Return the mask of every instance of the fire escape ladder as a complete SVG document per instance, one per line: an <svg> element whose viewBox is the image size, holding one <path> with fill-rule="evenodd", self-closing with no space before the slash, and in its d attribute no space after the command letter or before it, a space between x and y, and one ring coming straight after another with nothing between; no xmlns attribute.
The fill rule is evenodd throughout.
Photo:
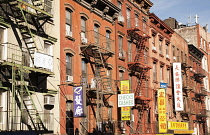
<svg viewBox="0 0 210 135"><path fill-rule="evenodd" d="M33 130L37 132L37 133L41 131L47 131L46 127L45 127L43 122L36 107L35 103L32 97L32 91L29 90L28 86L25 81L24 76L24 74L29 74L30 72L30 71L23 68L23 66L19 67L17 67L14 63L12 66L12 105L11 112L13 113L12 116L15 116L16 110L12 110L16 107L15 106L16 103L21 113L21 121L25 124L26 124L29 129L29 130ZM13 53L13 58L18 56L16 56ZM13 121L12 126L14 122L15 124L15 121ZM23 57L21 56L19 56L19 57ZM13 117L12 119L14 119ZM13 129L12 127L11 129Z"/></svg>

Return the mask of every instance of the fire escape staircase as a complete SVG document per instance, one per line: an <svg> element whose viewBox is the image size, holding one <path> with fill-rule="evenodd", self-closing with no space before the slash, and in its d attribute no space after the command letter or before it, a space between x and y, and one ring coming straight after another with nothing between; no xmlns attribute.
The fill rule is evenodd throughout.
<svg viewBox="0 0 210 135"><path fill-rule="evenodd" d="M31 3L24 2L23 0L1 0L0 3L1 3L1 7L5 14L6 14L7 18L11 24L12 29L14 33L20 47L21 48L25 46L27 48L28 52L22 52L29 55L31 61L34 63L34 57L33 55L35 51L39 52L39 50L37 46L35 38L35 34L44 37L48 36L46 35L43 26L52 16L51 14L47 13L44 9L42 0L32 0L30 1Z"/></svg>
<svg viewBox="0 0 210 135"><path fill-rule="evenodd" d="M137 80L137 86L135 90L135 108L138 109L139 112L137 124L135 131L135 134L147 133L151 133L151 129L150 124L147 124L147 122L148 116L145 116L146 113L149 113L150 109L149 105L148 104L150 101L151 100L147 97L145 97L142 89L142 85L146 78L147 78L146 74L151 68L149 65L145 64L144 59L144 53L146 46L146 42L148 41L149 37L149 36L139 29L137 28L127 29L127 33L133 43L136 45L137 53L134 59L134 62L129 62L128 65L128 69L130 72L130 74L136 76Z"/></svg>
<svg viewBox="0 0 210 135"><path fill-rule="evenodd" d="M28 70L23 68L23 65L22 67L18 67L14 64L13 63L12 70L12 87L11 92L12 90L11 103L12 105L10 109L11 123L11 129L13 129L15 124L21 124L16 122L17 121L18 121L16 116L17 111L13 108L17 108L14 106L18 106L20 113L21 111L21 116L20 121L25 124L28 128L29 130L34 131L39 134L40 133L46 133L50 132L45 126L41 118L36 106L33 98L32 97L33 91L31 91L29 90L29 86L25 80L24 78L24 74L28 74L31 72Z"/></svg>
<svg viewBox="0 0 210 135"><path fill-rule="evenodd" d="M100 125L98 124L106 125L106 127L110 130L105 130L105 128L101 128L104 130L101 132L112 132L114 131L110 129L114 126L109 122L113 123L113 122L109 120L107 112L108 108L113 107L109 104L108 99L115 93L112 91L111 80L107 75L107 70L108 66L107 63L107 59L113 55L114 55L114 53L105 49L99 45L89 43L91 44L81 45L81 55L83 55L89 62L93 72L96 85L96 87L87 89L87 99L89 102L88 104L91 106L94 117L96 120L96 128L97 132L101 131L101 129L99 129ZM107 126L111 125L108 128ZM108 123L110 124L106 124L107 123Z"/></svg>

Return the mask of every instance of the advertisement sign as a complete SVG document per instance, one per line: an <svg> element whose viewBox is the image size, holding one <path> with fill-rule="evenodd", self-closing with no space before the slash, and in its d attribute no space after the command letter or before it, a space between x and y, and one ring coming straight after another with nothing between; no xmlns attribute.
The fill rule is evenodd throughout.
<svg viewBox="0 0 210 135"><path fill-rule="evenodd" d="M34 66L43 68L50 69L52 72L53 66L53 57L48 55L36 52L34 54Z"/></svg>
<svg viewBox="0 0 210 135"><path fill-rule="evenodd" d="M120 81L120 86L121 94L125 94L130 93L130 87L129 80L122 80L124 81ZM130 119L131 115L131 111L130 113L131 110L130 107L121 107L121 120L130 120L131 118Z"/></svg>
<svg viewBox="0 0 210 135"><path fill-rule="evenodd" d="M183 131L178 130L173 132L175 133L173 134L193 134L194 132L194 130L185 130L187 131L183 130Z"/></svg>
<svg viewBox="0 0 210 135"><path fill-rule="evenodd" d="M167 83L164 83L160 82L160 88L167 88Z"/></svg>
<svg viewBox="0 0 210 135"><path fill-rule="evenodd" d="M173 63L173 75L174 89L174 93L175 111L182 111L184 110L183 99L182 84L182 78L181 67L181 63Z"/></svg>
<svg viewBox="0 0 210 135"><path fill-rule="evenodd" d="M134 94L135 93L131 93L127 94L118 94L118 107L125 107L134 106L135 105Z"/></svg>
<svg viewBox="0 0 210 135"><path fill-rule="evenodd" d="M163 87L162 89L158 89L158 112L159 116L158 114L159 128L159 133L167 133L167 124L166 109L166 97L165 90Z"/></svg>
<svg viewBox="0 0 210 135"><path fill-rule="evenodd" d="M188 123L186 122L178 122L168 121L168 129L188 129Z"/></svg>
<svg viewBox="0 0 210 135"><path fill-rule="evenodd" d="M74 117L83 117L84 116L84 112L83 99L83 93L82 86L77 86L79 87L74 87Z"/></svg>

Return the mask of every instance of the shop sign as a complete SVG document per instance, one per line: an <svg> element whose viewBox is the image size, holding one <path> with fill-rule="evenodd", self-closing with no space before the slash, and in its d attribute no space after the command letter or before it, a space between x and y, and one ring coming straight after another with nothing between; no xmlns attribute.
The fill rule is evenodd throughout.
<svg viewBox="0 0 210 135"><path fill-rule="evenodd" d="M186 122L178 122L168 121L168 129L188 129L188 123Z"/></svg>
<svg viewBox="0 0 210 135"><path fill-rule="evenodd" d="M166 110L166 97L165 90L163 87L162 89L158 89L158 112L159 116L158 114L159 128L159 133L167 133L167 125Z"/></svg>
<svg viewBox="0 0 210 135"><path fill-rule="evenodd" d="M134 97L134 93L131 93L127 94L118 94L118 107L123 107L134 106L135 104Z"/></svg>
<svg viewBox="0 0 210 135"><path fill-rule="evenodd" d="M181 67L181 63L173 63L173 75L174 91L174 97L175 107L175 111L182 111L184 110L183 99L182 84L182 78Z"/></svg>
<svg viewBox="0 0 210 135"><path fill-rule="evenodd" d="M174 131L174 134L190 134L194 133L194 130L188 130L184 131L186 130L181 131L177 130L178 131Z"/></svg>

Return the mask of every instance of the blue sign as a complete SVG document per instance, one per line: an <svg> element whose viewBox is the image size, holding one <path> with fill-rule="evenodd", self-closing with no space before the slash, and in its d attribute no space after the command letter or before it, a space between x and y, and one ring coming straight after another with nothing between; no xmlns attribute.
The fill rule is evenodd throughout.
<svg viewBox="0 0 210 135"><path fill-rule="evenodd" d="M167 88L167 83L161 83L160 81L160 88Z"/></svg>
<svg viewBox="0 0 210 135"><path fill-rule="evenodd" d="M83 93L82 86L77 86L79 87L74 87L74 117L83 117L84 116L84 112L83 99Z"/></svg>

